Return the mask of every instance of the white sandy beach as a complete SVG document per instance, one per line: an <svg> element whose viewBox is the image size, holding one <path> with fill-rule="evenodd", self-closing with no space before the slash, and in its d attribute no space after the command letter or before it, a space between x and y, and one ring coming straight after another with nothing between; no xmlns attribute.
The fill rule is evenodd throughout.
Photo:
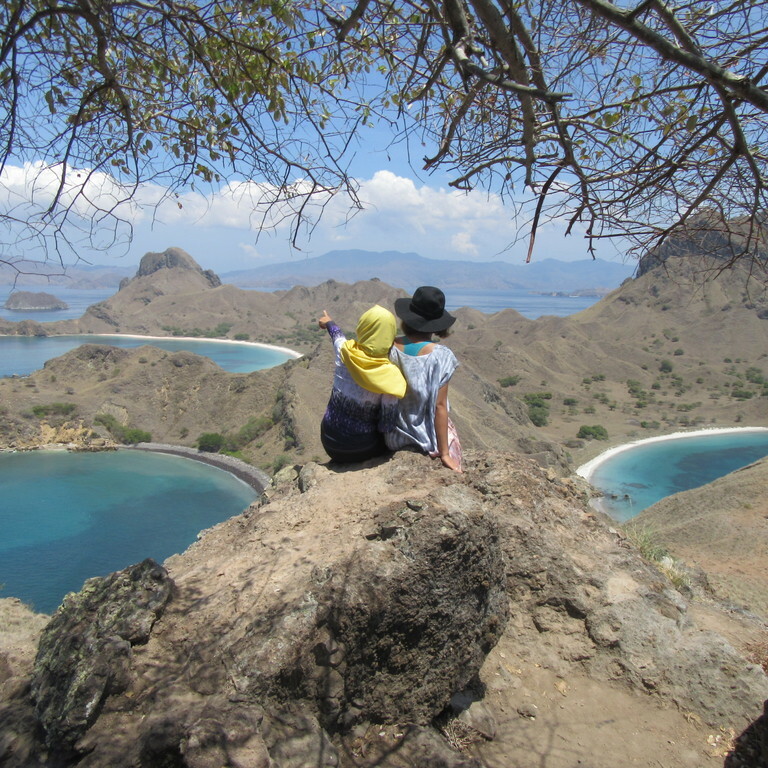
<svg viewBox="0 0 768 768"><path fill-rule="evenodd" d="M248 346L278 350L290 355L294 358L298 358L303 357L303 354L287 347L251 341L200 337L166 336L153 336L133 334L74 334L87 336L91 335L109 337L109 336L141 339L156 340L188 341L210 343L217 343Z"/></svg>
<svg viewBox="0 0 768 768"><path fill-rule="evenodd" d="M729 427L727 428L705 428L691 431L679 432L647 438L637 440L614 447L605 451L576 469L576 474L590 481L597 468L606 461L615 455L644 444L686 438L728 433L747 432L768 432L768 428L762 427Z"/></svg>
<svg viewBox="0 0 768 768"><path fill-rule="evenodd" d="M209 343L215 343L250 346L260 348L277 350L289 355L295 359L303 357L303 353L297 351L286 347L264 343L241 340L223 339L216 339L204 337L160 336L156 336L133 334L49 334L48 338L54 338L72 336L91 336L107 338L111 337L171 341L185 341ZM0 334L0 336L13 337L17 335L9 334Z"/></svg>

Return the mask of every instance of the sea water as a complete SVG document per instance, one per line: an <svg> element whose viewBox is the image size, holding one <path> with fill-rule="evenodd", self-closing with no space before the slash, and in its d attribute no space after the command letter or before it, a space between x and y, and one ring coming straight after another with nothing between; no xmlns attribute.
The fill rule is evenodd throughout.
<svg viewBox="0 0 768 768"><path fill-rule="evenodd" d="M590 476L590 483L607 494L600 502L601 508L619 522L625 522L661 499L675 493L699 487L768 455L768 430L745 430L714 432L710 434L642 442L616 453L597 465Z"/></svg>
<svg viewBox="0 0 768 768"><path fill-rule="evenodd" d="M524 289L508 290L484 290L458 291L451 289L446 291L446 308L450 311L463 307L470 307L488 314L511 308L532 320L544 315L565 316L576 313L591 306L599 300L598 296L574 296L559 294L538 294ZM57 286L22 288L26 291L51 293L68 304L68 309L64 310L21 312L1 309L11 291L8 286L0 286L0 318L11 321L30 320L42 323L81 317L89 306L108 299L115 293L117 289L91 290L68 289ZM318 308L318 316L322 309Z"/></svg>
<svg viewBox="0 0 768 768"><path fill-rule="evenodd" d="M0 597L17 597L41 613L54 611L68 591L78 591L87 578L109 574L150 557L159 562L191 545L200 531L243 511L258 496L255 490L225 471L188 459L157 453L121 450L116 452L84 453L45 451L22 453L0 453Z"/></svg>
<svg viewBox="0 0 768 768"><path fill-rule="evenodd" d="M53 295L68 305L67 309L55 310L37 310L23 311L9 310L2 307L13 290L10 286L0 286L0 319L11 321L31 320L40 323L79 318L83 315L88 307L106 300L115 294L117 288L98 289L75 289L58 286L44 286L20 287L15 290L36 293L47 293Z"/></svg>
<svg viewBox="0 0 768 768"><path fill-rule="evenodd" d="M274 367L297 355L282 348L235 341L164 338L160 339L134 336L84 334L41 337L9 336L0 336L0 377L27 375L42 368L47 360L55 358L85 343L101 344L124 348L134 348L144 345L150 345L172 352L184 350L208 357L227 372L242 373Z"/></svg>
<svg viewBox="0 0 768 768"><path fill-rule="evenodd" d="M228 343L222 340L175 339L150 339L137 337L86 334L79 335L40 337L0 336L0 376L24 376L42 368L46 361L59 356L84 343L106 344L127 348L148 344L170 351L186 350L207 356L228 372L249 372L279 365L294 356L277 347L273 348L243 343ZM521 290L503 291L448 292L446 307L451 310L466 306L491 314L511 307L530 320L544 315L567 316L587 308L598 301L597 297L550 295L540 295ZM87 307L110 296L111 292L80 291L57 289L50 291L70 304L70 309L52 312L19 312L0 311L0 317L11 320L31 319L42 322L81 316ZM5 294L0 291L0 306L3 302Z"/></svg>
<svg viewBox="0 0 768 768"><path fill-rule="evenodd" d="M504 291L492 290L458 291L448 290L446 294L446 307L450 312L464 306L476 309L487 314L491 314L510 308L515 310L528 319L536 319L542 316L568 316L588 308L600 300L599 296L574 296L559 294L538 294L523 290L508 290Z"/></svg>

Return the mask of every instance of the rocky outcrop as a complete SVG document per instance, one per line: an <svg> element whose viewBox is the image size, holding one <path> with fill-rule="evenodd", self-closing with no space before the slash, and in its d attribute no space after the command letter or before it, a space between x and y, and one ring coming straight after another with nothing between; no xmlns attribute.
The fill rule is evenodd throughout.
<svg viewBox="0 0 768 768"><path fill-rule="evenodd" d="M174 270L184 270L196 272L205 277L209 287L214 288L221 285L221 279L211 270L203 270L189 254L180 248L172 247L161 253L148 252L142 259L134 279L148 277L163 269ZM120 290L132 281L125 279L120 284Z"/></svg>
<svg viewBox="0 0 768 768"><path fill-rule="evenodd" d="M80 593L68 595L43 633L36 658L31 691L36 707L36 715L44 731L47 746L57 753L70 753L76 743L99 717L106 698L123 692L130 684L132 647L147 643L153 625L162 613L171 595L172 584L165 570L149 559L109 577L88 580Z"/></svg>
<svg viewBox="0 0 768 768"><path fill-rule="evenodd" d="M67 309L68 305L63 301L48 293L42 292L15 291L8 297L3 306L6 309L14 311L54 311Z"/></svg>
<svg viewBox="0 0 768 768"><path fill-rule="evenodd" d="M48 747L66 761L70 753L83 766L156 765L183 759L182 765L201 765L222 750L228 754L247 748L274 757L278 765L321 765L317 754L337 754L330 737L364 722L428 724L475 675L505 627L507 611L503 558L493 517L485 515L476 493L464 487L429 483L432 492L404 499L401 493L361 492L362 508L346 508L333 502L325 469L309 464L301 474L302 495L297 490L208 533L186 555L171 559L167 568L175 583L174 596L142 648L155 614L139 617L142 633L134 630L137 573L131 571L88 583L82 595L66 599L43 635L31 691ZM163 600L150 592L149 602L162 605L168 592L166 579L151 568L150 577L161 586ZM394 479L394 466L367 470ZM319 537L313 511L323 520L324 535ZM141 580L137 592L143 597L150 589ZM125 590L116 597L115 583Z"/></svg>
<svg viewBox="0 0 768 768"><path fill-rule="evenodd" d="M493 723L510 711L533 723L540 711L529 689L503 681L547 669L562 693L585 675L607 694L619 687L634 694L628 719L634 723L638 708L669 705L718 728L756 728L768 680L720 637L694 626L685 597L586 506L585 486L559 477L524 457L468 453L466 475L453 474L421 455L402 453L390 460L340 468L307 463L243 514L205 532L185 554L168 559L164 571L149 564L88 584L82 594L67 599L43 634L30 696L19 683L2 705L0 734L5 766L31 766L46 748L65 767L243 766L478 767L476 759L452 750L443 735L456 712L471 715L464 726L479 739L477 757L509 737ZM570 746L571 765L590 755ZM512 765L497 752L489 764ZM668 708L662 718L678 717Z"/></svg>

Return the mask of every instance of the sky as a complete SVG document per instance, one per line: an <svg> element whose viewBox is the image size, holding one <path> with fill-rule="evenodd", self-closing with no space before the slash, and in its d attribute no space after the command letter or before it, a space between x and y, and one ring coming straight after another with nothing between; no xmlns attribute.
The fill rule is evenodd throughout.
<svg viewBox="0 0 768 768"><path fill-rule="evenodd" d="M477 261L505 261L524 265L529 241L517 237L521 221L516 220L514 208L495 195L479 190L466 193L450 189L447 176L425 174L412 166L403 148L386 147L390 138L382 132L372 131L351 162L350 170L358 184L362 210L350 211L350 201L341 194L327 201L321 216L310 232L301 231L295 246L291 241L290 217L279 221L278 212L272 211L271 228L263 229L258 200L263 191L261 185L240 181L210 189L206 193L189 191L177 198L164 200L164 188L145 184L135 195L135 204L120 213L131 221L134 235L129 245L95 250L81 246L77 254L89 264L137 265L144 254L176 246L186 251L202 266L220 273L275 263L321 256L333 250L353 250L414 252L428 258ZM565 237L565 224L540 227L532 259L553 258L566 261L590 259L582 231ZM9 199L21 200L29 197L33 176L38 202L42 199L39 167L7 165L0 179L3 194ZM613 244L604 241L596 254L602 260L623 261ZM101 177L101 194L106 194L115 182L109 177ZM39 254L15 252L16 257L40 258Z"/></svg>

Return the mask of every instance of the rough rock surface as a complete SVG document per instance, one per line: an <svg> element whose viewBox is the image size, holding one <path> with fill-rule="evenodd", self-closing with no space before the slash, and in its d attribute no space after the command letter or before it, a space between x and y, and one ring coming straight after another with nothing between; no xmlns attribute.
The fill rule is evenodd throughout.
<svg viewBox="0 0 768 768"><path fill-rule="evenodd" d="M200 273L206 277L210 287L214 288L221 285L221 279L211 270L203 271L194 259L182 249L173 246L161 253L147 253L142 259L136 274L136 278L149 276L161 269L179 269L192 270Z"/></svg>
<svg viewBox="0 0 768 768"><path fill-rule="evenodd" d="M68 305L63 301L51 294L43 292L16 291L8 297L3 306L5 309L19 311L40 310L51 311L67 309Z"/></svg>
<svg viewBox="0 0 768 768"><path fill-rule="evenodd" d="M523 457L467 453L467 473L452 474L424 456L402 453L387 461L344 467L308 463L242 515L206 531L188 551L164 564L174 584L172 596L145 642L116 655L120 684L104 690L99 711L73 743L76 759L61 753L62 765L95 766L236 766L453 767L491 766L561 768L633 765L699 768L721 765L731 745L721 734L750 730L761 739L758 719L768 692L766 675L721 638L694 625L685 599L614 530L587 508L584 485L563 479ZM11 767L45 765L43 745L31 729L31 698L18 684L0 712L3 750L0 760ZM46 633L47 643L68 642L66 627L85 638L65 604ZM99 677L99 666L82 670L56 694L61 697ZM108 623L100 641L115 649L115 628ZM62 736L45 720L49 745ZM39 711L43 700L38 682L34 685ZM68 723L63 705L57 717Z"/></svg>
<svg viewBox="0 0 768 768"><path fill-rule="evenodd" d="M105 699L126 689L130 681L132 647L148 641L153 624L162 613L171 595L171 582L163 568L151 560L146 561L104 578L88 580L80 592L68 594L43 633L35 662L31 692L36 704L36 715L45 732L46 743L54 750L68 752L99 716Z"/></svg>

